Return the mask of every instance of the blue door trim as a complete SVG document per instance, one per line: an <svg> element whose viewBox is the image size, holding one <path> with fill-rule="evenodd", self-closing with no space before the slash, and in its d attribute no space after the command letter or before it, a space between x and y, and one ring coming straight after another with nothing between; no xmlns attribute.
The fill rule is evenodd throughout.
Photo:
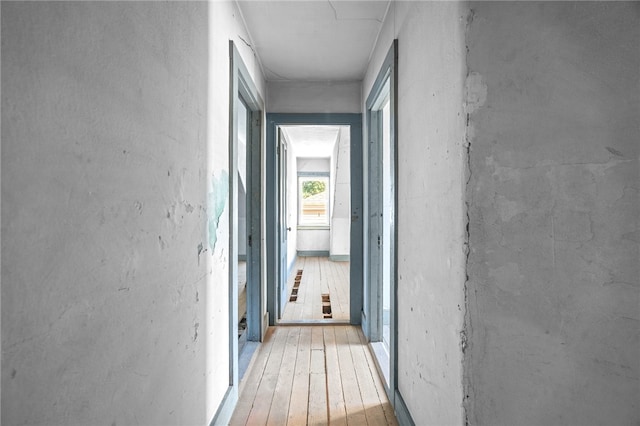
<svg viewBox="0 0 640 426"><path fill-rule="evenodd" d="M367 153L368 163L366 169L368 194L379 193L380 178L373 169L381 162L381 136L380 111L374 109L376 101L382 96L386 82L389 81L390 115L390 137L391 174L393 178L392 191L394 215L391 224L391 241L382 243L387 244L391 252L391 260L390 283L391 287L390 302L392 311L390 317L389 380L385 385L388 397L394 407L400 424L414 425L409 411L406 406L398 388L398 316L398 245L398 214L398 126L398 41L396 38L390 47L366 101L366 124L368 139ZM365 292L367 311L363 327L366 337L371 341L380 341L382 336L381 323L381 296L377 288L380 271L376 264L380 261L373 247L378 247L377 236L380 232L375 222L371 220L367 225L367 253L365 259L366 265L367 287ZM366 216L378 216L380 208L372 204L381 202L370 195ZM375 357L377 364L379 359Z"/></svg>
<svg viewBox="0 0 640 426"><path fill-rule="evenodd" d="M306 114L286 113L268 113L267 117L266 130L266 200L267 287L267 307L269 314L269 324L274 326L277 322L278 303L280 299L279 292L280 275L278 265L280 265L277 217L279 218L277 152L277 127L285 125L350 125L351 193L350 300L350 324L360 324L362 314L363 298L363 231L362 208L363 204L362 113L310 113Z"/></svg>
<svg viewBox="0 0 640 426"><path fill-rule="evenodd" d="M229 388L217 415L222 418L232 412L237 401L240 379L239 374L238 315L238 221L237 217L238 205L238 181L237 177L238 143L237 137L238 123L238 104L244 101L248 111L247 139L248 165L251 171L247 175L247 190L252 194L247 203L248 234L253 236L253 241L260 241L262 232L261 225L261 209L262 201L260 173L259 174L262 136L261 125L261 118L264 112L264 103L233 41L229 41L230 80L229 89L229 159L228 167L229 173L229 287ZM247 247L247 257L249 262L247 266L247 341L261 341L263 328L261 312L263 284L261 278L262 274L260 261L262 256L260 244L254 244Z"/></svg>

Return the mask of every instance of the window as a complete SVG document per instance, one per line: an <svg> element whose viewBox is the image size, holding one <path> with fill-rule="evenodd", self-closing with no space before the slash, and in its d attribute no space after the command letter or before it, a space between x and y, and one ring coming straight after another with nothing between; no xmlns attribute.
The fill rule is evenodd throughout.
<svg viewBox="0 0 640 426"><path fill-rule="evenodd" d="M329 221L330 210L329 199L329 174L322 173L320 174L308 175L300 174L298 177L298 226L321 227L329 227Z"/></svg>

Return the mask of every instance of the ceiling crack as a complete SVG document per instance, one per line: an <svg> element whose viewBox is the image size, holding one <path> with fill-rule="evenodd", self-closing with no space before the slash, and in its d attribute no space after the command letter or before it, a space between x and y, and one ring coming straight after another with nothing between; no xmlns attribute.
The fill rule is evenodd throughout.
<svg viewBox="0 0 640 426"><path fill-rule="evenodd" d="M337 10L334 5L333 6L332 0L327 0L328 3L332 9L334 13L335 20L338 21L375 21L381 24L383 23L383 21L377 18L340 18L339 19Z"/></svg>

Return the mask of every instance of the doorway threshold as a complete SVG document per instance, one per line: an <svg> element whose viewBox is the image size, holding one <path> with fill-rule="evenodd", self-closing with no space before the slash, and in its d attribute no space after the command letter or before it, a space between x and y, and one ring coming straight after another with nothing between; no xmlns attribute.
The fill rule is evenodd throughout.
<svg viewBox="0 0 640 426"><path fill-rule="evenodd" d="M238 362L239 372L239 380L242 380L246 371L248 370L252 360L256 351L260 345L260 342L249 341L245 341L242 347L239 351L239 358Z"/></svg>
<svg viewBox="0 0 640 426"><path fill-rule="evenodd" d="M312 326L319 325L323 326L338 325L350 325L349 321L337 319L309 319L307 320L281 320L277 322L276 326Z"/></svg>
<svg viewBox="0 0 640 426"><path fill-rule="evenodd" d="M380 374L384 377L385 385L389 389L390 377L390 361L388 349L383 342L371 342L370 347L374 355L374 359L377 365L378 370Z"/></svg>

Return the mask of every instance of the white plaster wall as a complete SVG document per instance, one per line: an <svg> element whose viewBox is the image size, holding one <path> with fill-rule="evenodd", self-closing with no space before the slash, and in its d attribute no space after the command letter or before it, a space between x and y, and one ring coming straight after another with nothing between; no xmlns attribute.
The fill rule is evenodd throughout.
<svg viewBox="0 0 640 426"><path fill-rule="evenodd" d="M309 158L297 157L297 170L299 173L306 172L317 172L330 173L330 158ZM297 178L296 180L296 192L297 190Z"/></svg>
<svg viewBox="0 0 640 426"><path fill-rule="evenodd" d="M343 258L350 255L350 220L346 218L334 218L332 221L331 231L330 252L330 256L339 256Z"/></svg>
<svg viewBox="0 0 640 426"><path fill-rule="evenodd" d="M479 3L472 4L474 12L468 34L469 98L471 157L468 193L471 249L469 260L469 350L466 362L468 395L467 411L470 424L548 425L626 425L640 422L639 261L639 169L638 119L640 115L640 32L638 3L527 3Z"/></svg>
<svg viewBox="0 0 640 426"><path fill-rule="evenodd" d="M331 203L332 207L330 243L330 256L344 256L350 254L350 189L350 128L343 125L340 129L339 138L336 144L333 160L335 166L332 171L333 183L333 187L332 191L333 195Z"/></svg>
<svg viewBox="0 0 640 426"><path fill-rule="evenodd" d="M351 82L308 82L286 81L270 81L267 85L267 109L269 113L357 113L361 111L361 82L357 81Z"/></svg>
<svg viewBox="0 0 640 426"><path fill-rule="evenodd" d="M314 229L298 229L297 244L297 251L324 251L329 252L330 248L330 233L329 229L320 229L322 230Z"/></svg>
<svg viewBox="0 0 640 426"><path fill-rule="evenodd" d="M205 408L205 256L207 105L207 3L2 2L2 423L8 425L178 424L193 425L206 423Z"/></svg>
<svg viewBox="0 0 640 426"><path fill-rule="evenodd" d="M465 70L465 54L464 37L466 10L464 4L449 2L393 2L381 33L363 84L363 105L394 37L399 39L398 90L398 240L398 343L399 347L398 370L399 389L416 424L425 425L463 424L462 401L462 355L460 334L463 326L464 238L464 212L463 193L465 156L464 139L465 120L462 105Z"/></svg>
<svg viewBox="0 0 640 426"><path fill-rule="evenodd" d="M207 311L206 325L207 361L206 377L207 381L206 405L207 409L207 422L213 417L229 385L229 353L224 342L228 342L229 316L228 308L229 286L229 203L228 182L229 160L229 40L233 40L262 98L265 98L265 84L256 59L250 47L241 39L250 40L234 1L211 1L209 5L209 81L208 95L209 103L208 116L207 169L207 193L209 205L207 226L208 238L207 293L206 297ZM263 312L266 308L266 299L263 304ZM264 234L261 238L264 250ZM263 171L263 187L265 181ZM267 271L263 264L263 271Z"/></svg>
<svg viewBox="0 0 640 426"><path fill-rule="evenodd" d="M330 209L329 216L331 222L333 219L333 213L335 201L336 187L336 170L339 153L340 133L340 129L336 134L336 139L333 145L333 150L331 154L330 161L330 200Z"/></svg>

